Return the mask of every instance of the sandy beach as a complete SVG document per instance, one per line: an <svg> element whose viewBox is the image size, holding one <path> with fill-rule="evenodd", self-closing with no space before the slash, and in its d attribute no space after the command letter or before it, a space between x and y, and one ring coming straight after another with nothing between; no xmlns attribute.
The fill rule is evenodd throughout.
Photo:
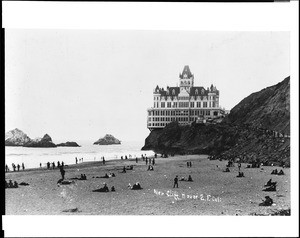
<svg viewBox="0 0 300 238"><path fill-rule="evenodd" d="M210 160L204 155L186 155L166 158L159 157L155 160L154 171L147 171L148 166L140 158L137 164L135 160L118 160L106 161L105 165L101 162L87 162L65 167L65 180L86 174L88 180L74 180L72 184L58 186L57 182L61 177L59 169L52 170L40 169L34 169L17 172L9 172L5 174L6 182L10 179L19 183L26 182L30 186L19 186L19 188L11 188L5 189L6 215L13 215L135 215L254 215L268 215L280 210L290 208L290 168L283 168L285 176L271 175L272 170L279 167L246 168L246 164L242 164L241 170L246 176L242 178L237 178L238 170L237 164L231 168L229 173L222 172L226 167L227 161ZM277 182L277 192L262 192L263 185L271 178ZM190 174L194 182L179 181L179 188L173 188L173 181L176 175L187 178ZM113 185L117 191L104 193L91 191L102 187L105 181L110 189ZM258 206L267 195L271 197L274 202L273 206L267 207ZM126 186L138 182L142 185L143 190L131 190ZM94 178L98 176L102 176L110 172L115 173L116 177L106 178ZM125 173L120 173L123 166L133 165L133 170L129 170ZM192 167L187 167L187 161L192 161Z"/></svg>

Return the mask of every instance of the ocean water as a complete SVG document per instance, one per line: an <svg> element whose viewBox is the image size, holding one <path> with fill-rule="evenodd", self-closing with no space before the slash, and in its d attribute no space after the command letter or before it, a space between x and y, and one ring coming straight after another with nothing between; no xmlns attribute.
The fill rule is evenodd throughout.
<svg viewBox="0 0 300 238"><path fill-rule="evenodd" d="M57 161L64 162L66 165L75 164L75 156L79 159L83 158L83 162L100 161L102 156L104 156L105 160L120 159L121 156L127 155L128 158L130 154L132 158L139 157L143 154L150 156L154 155L154 151L141 151L141 149L144 144L143 142L124 142L120 145L95 145L91 142L83 142L78 144L82 147L67 147L45 148L12 147L8 146L5 147L5 162L9 167L10 170L12 170L12 163L19 164L25 163L25 168L36 168L40 167L40 162L44 168L47 162L53 163L54 161L57 166Z"/></svg>

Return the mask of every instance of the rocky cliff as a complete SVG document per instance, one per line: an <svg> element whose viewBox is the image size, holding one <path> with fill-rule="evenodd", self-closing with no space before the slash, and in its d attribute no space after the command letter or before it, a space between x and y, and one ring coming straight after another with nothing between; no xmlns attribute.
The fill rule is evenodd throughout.
<svg viewBox="0 0 300 238"><path fill-rule="evenodd" d="M230 111L228 118L227 118L229 122L236 124L248 124L257 127L277 131L281 133L290 134L290 77L288 77L281 82L273 86L264 89L258 92L252 94L244 99Z"/></svg>
<svg viewBox="0 0 300 238"><path fill-rule="evenodd" d="M163 129L153 130L146 139L143 150L153 150L158 153L177 154L193 153L194 154L208 154L227 159L238 157L245 162L250 162L258 160L267 164L271 163L280 164L285 163L288 167L290 163L290 147L289 128L290 122L289 113L290 109L289 99L290 95L289 88L289 77L276 85L262 90L247 97L234 107L228 116L224 121L218 124L200 124L192 123L191 125L181 126L174 122L169 124Z"/></svg>
<svg viewBox="0 0 300 238"><path fill-rule="evenodd" d="M101 138L95 142L94 141L95 146L96 144L99 145L108 145L117 144L121 144L121 141L117 139L113 136L109 134L107 134L102 138Z"/></svg>

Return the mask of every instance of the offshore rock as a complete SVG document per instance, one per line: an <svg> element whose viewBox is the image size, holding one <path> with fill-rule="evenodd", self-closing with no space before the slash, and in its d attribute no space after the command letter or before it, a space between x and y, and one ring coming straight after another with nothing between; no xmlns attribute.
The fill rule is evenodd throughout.
<svg viewBox="0 0 300 238"><path fill-rule="evenodd" d="M39 147L43 148L48 147L56 147L56 146L52 141L51 137L47 134L45 134L43 138L39 139L41 138L34 139L36 140L31 140L31 141L26 143L25 145L24 143L24 147Z"/></svg>
<svg viewBox="0 0 300 238"><path fill-rule="evenodd" d="M117 144L121 144L121 141L117 139L113 136L109 134L107 134L102 138L101 138L95 142L94 141L94 145L108 145Z"/></svg>
<svg viewBox="0 0 300 238"><path fill-rule="evenodd" d="M58 147L81 147L75 142L64 142L66 143L61 143L55 145Z"/></svg>
<svg viewBox="0 0 300 238"><path fill-rule="evenodd" d="M5 146L22 146L27 143L31 141L31 139L22 131L17 128L15 129L10 131L5 134Z"/></svg>

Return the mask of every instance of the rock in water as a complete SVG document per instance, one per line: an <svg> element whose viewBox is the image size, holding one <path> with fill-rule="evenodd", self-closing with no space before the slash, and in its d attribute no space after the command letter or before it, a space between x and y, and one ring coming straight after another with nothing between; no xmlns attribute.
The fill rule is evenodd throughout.
<svg viewBox="0 0 300 238"><path fill-rule="evenodd" d="M65 142L67 143L61 143L55 145L59 147L61 146L64 147L81 147L75 142Z"/></svg>
<svg viewBox="0 0 300 238"><path fill-rule="evenodd" d="M56 147L56 146L52 141L51 137L47 134L45 134L43 138L39 139L41 138L34 139L36 140L32 140L29 142L24 144L24 147Z"/></svg>
<svg viewBox="0 0 300 238"><path fill-rule="evenodd" d="M107 134L102 138L101 138L95 142L94 143L94 144L101 145L108 145L117 144L121 144L121 141L117 139L113 136L109 134Z"/></svg>
<svg viewBox="0 0 300 238"><path fill-rule="evenodd" d="M22 131L17 128L15 129L10 131L5 134L5 146L22 146L27 143L31 141L31 139Z"/></svg>

